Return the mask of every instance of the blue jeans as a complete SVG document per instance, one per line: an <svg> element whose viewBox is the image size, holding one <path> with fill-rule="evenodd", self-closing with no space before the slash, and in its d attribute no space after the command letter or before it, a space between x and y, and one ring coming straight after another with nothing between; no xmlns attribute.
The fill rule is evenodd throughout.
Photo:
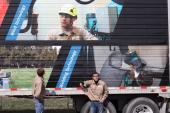
<svg viewBox="0 0 170 113"><path fill-rule="evenodd" d="M104 106L103 108L103 103L96 101L91 101L90 112L91 113L103 113L103 110Z"/></svg>
<svg viewBox="0 0 170 113"><path fill-rule="evenodd" d="M43 113L44 109L44 101L39 99L35 97L34 96L35 107L36 113Z"/></svg>

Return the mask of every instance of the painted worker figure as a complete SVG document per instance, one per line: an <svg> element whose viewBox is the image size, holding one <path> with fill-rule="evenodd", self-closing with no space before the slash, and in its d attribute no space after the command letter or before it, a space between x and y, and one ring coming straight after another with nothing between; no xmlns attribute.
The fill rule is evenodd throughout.
<svg viewBox="0 0 170 113"><path fill-rule="evenodd" d="M82 83L80 83L80 87L84 88L82 89L87 89L87 92L85 92L86 94L89 98L91 102L90 111L90 113L103 113L103 108L104 108L103 104L106 99L108 96L108 88L105 82L101 80L100 81L99 74L96 72L92 74L92 79L90 80L85 81Z"/></svg>
<svg viewBox="0 0 170 113"><path fill-rule="evenodd" d="M50 40L97 40L97 38L91 34L86 30L82 28L79 28L74 26L74 22L76 21L78 17L77 16L77 8L74 6L70 4L67 4L63 6L59 12L60 19L61 29L57 30L51 32L48 36Z"/></svg>

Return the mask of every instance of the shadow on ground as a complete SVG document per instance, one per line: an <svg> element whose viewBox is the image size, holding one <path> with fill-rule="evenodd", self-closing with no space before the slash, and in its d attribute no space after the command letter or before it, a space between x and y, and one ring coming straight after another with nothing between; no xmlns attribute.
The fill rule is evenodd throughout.
<svg viewBox="0 0 170 113"><path fill-rule="evenodd" d="M61 109L59 110L45 110L45 112L43 113L75 113L75 111L71 109L70 110L68 109L62 109L64 110ZM33 110L16 110L18 111L14 110L16 111L0 111L0 113L35 113L35 111Z"/></svg>

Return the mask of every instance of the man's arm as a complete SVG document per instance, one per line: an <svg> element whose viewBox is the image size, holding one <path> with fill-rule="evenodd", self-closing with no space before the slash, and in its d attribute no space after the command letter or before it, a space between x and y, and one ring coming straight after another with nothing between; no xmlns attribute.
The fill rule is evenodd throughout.
<svg viewBox="0 0 170 113"><path fill-rule="evenodd" d="M83 29L83 39L86 40L98 40L98 38L94 36L89 32L87 30Z"/></svg>
<svg viewBox="0 0 170 113"><path fill-rule="evenodd" d="M80 82L80 87L85 88L89 87L92 83L92 81L90 80L86 80L88 81L85 81L81 83Z"/></svg>
<svg viewBox="0 0 170 113"><path fill-rule="evenodd" d="M35 96L35 80L34 80L32 88L32 95Z"/></svg>
<svg viewBox="0 0 170 113"><path fill-rule="evenodd" d="M81 38L82 36L82 40L98 40L98 38L97 38L91 34L91 33L86 30L82 28L73 27L73 28L72 32L76 34L77 36L78 34Z"/></svg>
<svg viewBox="0 0 170 113"><path fill-rule="evenodd" d="M60 40L58 39L59 35L56 30L51 30L48 34L48 40Z"/></svg>
<svg viewBox="0 0 170 113"><path fill-rule="evenodd" d="M101 101L104 102L108 96L108 92L109 94L108 89L108 88L105 82L104 87L104 92L102 93L104 93L102 98Z"/></svg>
<svg viewBox="0 0 170 113"><path fill-rule="evenodd" d="M40 81L36 83L36 86L35 89L36 87L35 91L36 89L35 94L34 96L37 97L39 97L41 93L42 87L42 83L43 85L42 81Z"/></svg>

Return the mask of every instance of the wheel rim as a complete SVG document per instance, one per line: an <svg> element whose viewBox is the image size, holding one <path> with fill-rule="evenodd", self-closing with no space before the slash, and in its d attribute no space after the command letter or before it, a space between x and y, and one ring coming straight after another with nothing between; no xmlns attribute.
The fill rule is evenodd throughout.
<svg viewBox="0 0 170 113"><path fill-rule="evenodd" d="M147 105L145 105L141 104L141 105L136 106L133 111L133 113L154 113L152 109L152 108Z"/></svg>

